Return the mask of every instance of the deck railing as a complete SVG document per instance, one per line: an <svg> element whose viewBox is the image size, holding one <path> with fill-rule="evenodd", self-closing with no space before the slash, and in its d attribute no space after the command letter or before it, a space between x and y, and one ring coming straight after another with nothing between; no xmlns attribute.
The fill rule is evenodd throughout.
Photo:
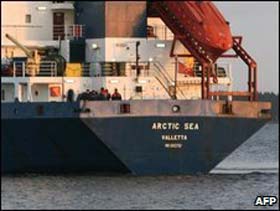
<svg viewBox="0 0 280 211"><path fill-rule="evenodd" d="M28 63L21 61L14 61L11 66L9 70L5 71L2 70L2 76L15 77L28 77L32 76L39 77L41 76L56 77L62 76L58 74L57 68L58 64L54 61L41 61L41 64ZM94 77L115 76L137 77L136 70L136 63L131 61L125 63L125 70L120 71L112 70L111 73L113 74L104 74L104 67L103 67L106 62L102 62L82 63L80 68L76 70L81 74L76 74L77 76L86 77ZM174 81L175 67L175 63L171 63L167 65L163 65L158 61L143 61L139 62L140 72L140 77L152 77L159 73L157 72L160 70L163 77L169 81ZM224 63L218 63L218 70L217 74L218 78L224 78L231 77L230 64ZM195 63L193 67L194 74L193 78L201 78L201 69L199 64ZM37 65L39 70L39 71L32 75L31 70L33 70ZM63 76L68 76L65 71L65 73ZM113 64L115 62L108 62L109 63ZM187 78L192 78L191 76Z"/></svg>
<svg viewBox="0 0 280 211"><path fill-rule="evenodd" d="M71 25L53 25L53 38L54 40L58 40L59 38L62 40L67 39L65 40L70 40L74 39L83 38L85 35L85 25L77 24L73 24Z"/></svg>
<svg viewBox="0 0 280 211"><path fill-rule="evenodd" d="M38 77L45 76L50 77L54 77L58 76L57 71L57 63L53 61L41 61L40 64L30 63L26 63L22 61L16 61L12 63L12 67L8 69L5 71L2 70L2 72L1 76L4 77L29 77L33 76Z"/></svg>
<svg viewBox="0 0 280 211"><path fill-rule="evenodd" d="M163 25L154 25L150 24L147 28L147 37L162 40L172 40L174 39L174 35L170 29L167 26Z"/></svg>

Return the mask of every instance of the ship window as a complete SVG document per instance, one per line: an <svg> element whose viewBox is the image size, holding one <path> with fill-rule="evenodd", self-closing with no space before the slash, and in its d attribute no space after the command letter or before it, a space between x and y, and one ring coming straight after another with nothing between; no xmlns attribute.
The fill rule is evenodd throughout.
<svg viewBox="0 0 280 211"><path fill-rule="evenodd" d="M5 99L5 90L2 89L1 92L1 101L4 101Z"/></svg>
<svg viewBox="0 0 280 211"><path fill-rule="evenodd" d="M141 93L143 91L142 86L136 86L135 90L137 93Z"/></svg>
<svg viewBox="0 0 280 211"><path fill-rule="evenodd" d="M25 23L31 23L31 15L30 14L26 14L25 19Z"/></svg>

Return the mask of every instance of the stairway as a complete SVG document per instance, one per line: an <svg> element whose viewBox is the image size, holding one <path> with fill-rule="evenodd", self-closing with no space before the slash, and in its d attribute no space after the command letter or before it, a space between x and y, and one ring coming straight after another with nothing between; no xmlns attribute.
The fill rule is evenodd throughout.
<svg viewBox="0 0 280 211"><path fill-rule="evenodd" d="M256 66L257 66L255 61L254 60L240 44L238 40L234 38L233 41L233 47L232 47L233 49L236 53L246 64L252 68L256 68Z"/></svg>
<svg viewBox="0 0 280 211"><path fill-rule="evenodd" d="M173 80L168 73L160 63L156 63L156 62L152 64L154 65L153 72L152 70L153 75L166 91L171 98L176 99L185 99L186 97L181 89L177 86L176 89L176 93L174 97L174 94L175 84Z"/></svg>
<svg viewBox="0 0 280 211"><path fill-rule="evenodd" d="M233 38L233 49L240 58L248 65L249 71L248 91L250 101L255 100L257 100L257 78L257 65L255 61L241 45L239 39L235 38Z"/></svg>

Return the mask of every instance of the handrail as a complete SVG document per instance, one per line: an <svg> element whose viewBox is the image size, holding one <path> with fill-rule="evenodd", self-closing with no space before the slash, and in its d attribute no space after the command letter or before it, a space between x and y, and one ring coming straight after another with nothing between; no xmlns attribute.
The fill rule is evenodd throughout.
<svg viewBox="0 0 280 211"><path fill-rule="evenodd" d="M175 84L173 80L170 75L169 75L167 71L162 65L159 61L157 61L153 63L156 68L161 75L167 80L167 83L172 84L170 85L174 87L175 85L173 84ZM177 86L176 88L180 93L183 98L186 98L186 96L185 96L183 91ZM162 68L164 71L161 70L157 65L158 63ZM175 96L176 98L178 97L176 96Z"/></svg>
<svg viewBox="0 0 280 211"><path fill-rule="evenodd" d="M39 77L44 76L55 77L58 75L57 72L57 63L53 61L42 61L38 64L31 62L26 63L21 61L14 61L12 64L12 73L8 76L17 77L30 77L28 76L32 75L32 70L34 67L35 66L39 66L39 72L33 77ZM4 76L6 75L1 75Z"/></svg>
<svg viewBox="0 0 280 211"><path fill-rule="evenodd" d="M173 97L170 92L169 88L173 86L173 85L165 76L160 70L158 66L154 63L153 65L155 66L157 71L154 71L154 73L158 73L159 74L154 74L153 77L154 77L159 81L163 88L167 91L168 95L172 98Z"/></svg>
<svg viewBox="0 0 280 211"><path fill-rule="evenodd" d="M172 78L168 73L168 72L164 66L158 61L156 61L158 65L159 64L164 71L162 72L166 73L167 77L172 81L172 84L174 84L174 82ZM176 88L181 94L185 99L185 96L183 92L180 88L180 87L177 86Z"/></svg>
<svg viewBox="0 0 280 211"><path fill-rule="evenodd" d="M85 36L85 25L83 24L68 24L70 25L63 24L65 25L61 24L63 25L53 25L54 33L53 31L53 36L56 37L60 36L62 32L66 40L67 39L81 38Z"/></svg>
<svg viewBox="0 0 280 211"><path fill-rule="evenodd" d="M26 47L17 41L15 38L8 34L5 34L6 38L10 40L12 42L18 47L25 53L27 57L32 58L33 58L33 55L31 50L30 50Z"/></svg>
<svg viewBox="0 0 280 211"><path fill-rule="evenodd" d="M163 75L164 73L165 75L169 80L173 81L172 77L170 76L167 69L158 61L154 61L154 64L156 64L160 66L160 68L164 70L163 72L162 70Z"/></svg>
<svg viewBox="0 0 280 211"><path fill-rule="evenodd" d="M53 61L41 61L39 65L39 71L37 75L35 76L45 76L56 77L58 75L57 72L57 63ZM39 64L31 63L27 63L26 72L27 73L29 74L29 70L32 69L32 66L37 65Z"/></svg>
<svg viewBox="0 0 280 211"><path fill-rule="evenodd" d="M174 35L170 29L165 25L155 24L149 24L149 26L147 28L147 34L148 38L152 38L162 40L172 40L174 39Z"/></svg>
<svg viewBox="0 0 280 211"><path fill-rule="evenodd" d="M171 99L173 97L170 92L169 90L157 76L154 76L156 79L162 86L168 94Z"/></svg>
<svg viewBox="0 0 280 211"><path fill-rule="evenodd" d="M159 66L158 68L158 65L155 63L153 63L154 67L156 67L157 72L161 74L160 75L165 79L165 81L171 85L173 85L172 80L172 79L167 77L161 70Z"/></svg>

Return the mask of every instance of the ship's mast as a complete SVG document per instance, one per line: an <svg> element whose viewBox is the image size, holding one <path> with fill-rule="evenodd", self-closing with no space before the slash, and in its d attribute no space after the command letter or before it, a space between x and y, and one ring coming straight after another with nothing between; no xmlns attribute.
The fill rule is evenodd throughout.
<svg viewBox="0 0 280 211"><path fill-rule="evenodd" d="M140 43L138 40L136 43L136 71L137 79L139 77L140 73L139 60L140 60L139 49Z"/></svg>

